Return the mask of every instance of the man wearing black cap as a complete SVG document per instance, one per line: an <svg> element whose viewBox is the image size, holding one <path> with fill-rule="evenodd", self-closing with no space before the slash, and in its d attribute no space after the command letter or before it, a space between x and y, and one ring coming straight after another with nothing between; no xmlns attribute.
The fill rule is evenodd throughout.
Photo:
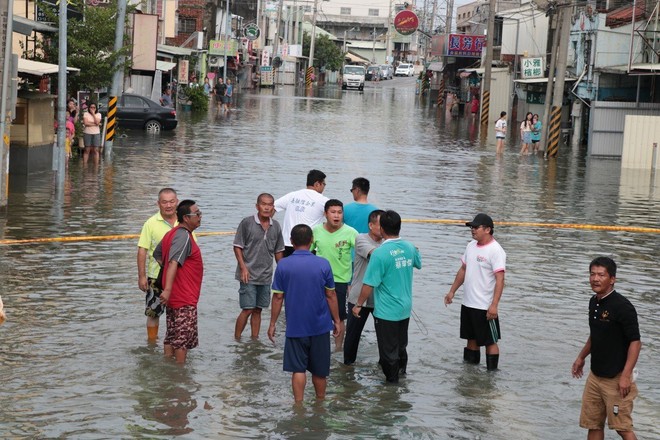
<svg viewBox="0 0 660 440"><path fill-rule="evenodd" d="M480 360L480 346L486 346L486 361L488 370L496 370L498 365L499 353L497 341L501 337L498 316L498 305L503 292L506 260L506 254L500 245L493 237L494 225L490 216L481 213L476 215L473 221L465 223L471 230L473 240L468 244L461 260L462 264L449 291L444 300L446 306L452 303L455 294L460 286L464 284L464 296L461 311L460 338L467 339L467 346L464 350L464 361L471 363L478 364Z"/></svg>

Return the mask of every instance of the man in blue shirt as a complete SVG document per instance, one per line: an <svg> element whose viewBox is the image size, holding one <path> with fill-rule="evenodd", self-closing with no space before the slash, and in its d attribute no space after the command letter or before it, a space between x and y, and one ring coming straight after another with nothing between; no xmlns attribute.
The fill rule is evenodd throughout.
<svg viewBox="0 0 660 440"><path fill-rule="evenodd" d="M306 371L310 371L317 398L324 399L330 365L330 340L328 334L331 330L336 338L339 331L339 316L333 275L329 262L325 259L312 254L309 250L313 239L312 228L303 224L297 224L291 231L291 242L295 251L287 258L280 260L275 272L272 287L273 293L270 325L268 331L269 338L274 342L276 323L285 300L286 330L283 369L292 373L292 386L295 402L303 401L306 378Z"/></svg>
<svg viewBox="0 0 660 440"><path fill-rule="evenodd" d="M379 208L369 203L367 199L370 188L370 182L366 178L358 177L352 181L352 186L350 191L355 201L344 206L344 222L358 231L358 233L369 233L368 221L370 213Z"/></svg>
<svg viewBox="0 0 660 440"><path fill-rule="evenodd" d="M412 306L413 268L421 269L421 257L419 251L412 243L402 240L399 236L401 225L401 217L395 211L389 210L381 214L380 219L381 234L384 241L381 246L373 251L364 278L360 295L352 311L353 315L358 317L364 303L373 291L374 299L374 309L373 313L379 352L379 363L389 383L397 383L400 375L406 375L407 359L408 327Z"/></svg>

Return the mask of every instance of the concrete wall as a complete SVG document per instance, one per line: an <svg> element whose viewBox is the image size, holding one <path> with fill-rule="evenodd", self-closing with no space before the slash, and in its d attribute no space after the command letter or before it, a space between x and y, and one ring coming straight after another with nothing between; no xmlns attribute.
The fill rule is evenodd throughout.
<svg viewBox="0 0 660 440"><path fill-rule="evenodd" d="M511 55L516 54L516 31L519 27L518 46L517 54L523 56L527 51L527 56L541 56L545 57L547 51L548 19L542 11L530 9L520 13L511 12L503 17L503 23L501 55Z"/></svg>

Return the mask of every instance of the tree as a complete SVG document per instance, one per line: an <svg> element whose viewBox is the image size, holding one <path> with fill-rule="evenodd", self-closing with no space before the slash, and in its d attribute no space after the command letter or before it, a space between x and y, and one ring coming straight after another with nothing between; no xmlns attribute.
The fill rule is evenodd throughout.
<svg viewBox="0 0 660 440"><path fill-rule="evenodd" d="M314 66L333 71L340 70L344 62L344 55L338 45L333 42L327 35L322 35L315 38L314 62ZM311 37L306 31L303 36L303 55L309 57L309 52L311 41Z"/></svg>
<svg viewBox="0 0 660 440"><path fill-rule="evenodd" d="M80 69L79 74L68 76L68 86L73 90L93 90L111 85L117 59L122 56L126 60L120 68L126 69L130 61L130 47L128 43L128 38L125 34L123 49L114 52L114 46L117 10L117 0L112 0L110 4L96 7L88 6L84 8L84 20L68 20L67 27L67 66ZM45 39L37 43L37 49L35 59L50 63L58 64L59 49L59 34L55 34L49 39ZM40 6L50 21L58 23L58 17L52 9L40 2ZM136 8L129 6L127 10L127 16ZM128 19L126 24L128 30Z"/></svg>

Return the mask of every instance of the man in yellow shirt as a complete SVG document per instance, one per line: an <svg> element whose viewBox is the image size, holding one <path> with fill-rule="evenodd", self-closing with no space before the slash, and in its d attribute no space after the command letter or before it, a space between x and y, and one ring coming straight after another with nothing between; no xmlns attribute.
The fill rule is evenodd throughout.
<svg viewBox="0 0 660 440"><path fill-rule="evenodd" d="M146 301L145 314L147 318L147 333L149 342L155 342L158 336L159 318L166 311L159 298L161 291L153 285L160 271L160 266L153 256L153 252L165 234L178 224L176 212L178 201L176 191L171 188L164 188L159 191L157 204L160 210L147 220L143 225L138 244L137 262L138 272L138 285L141 290L146 293Z"/></svg>

